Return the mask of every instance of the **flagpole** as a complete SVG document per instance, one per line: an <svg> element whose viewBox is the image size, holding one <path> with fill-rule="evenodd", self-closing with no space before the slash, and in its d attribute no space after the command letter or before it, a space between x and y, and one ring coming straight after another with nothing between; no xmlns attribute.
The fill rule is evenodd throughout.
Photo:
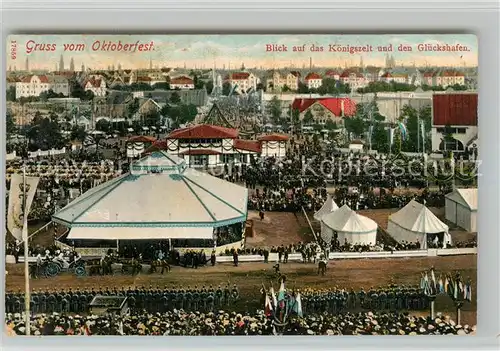
<svg viewBox="0 0 500 351"><path fill-rule="evenodd" d="M421 130L420 123L420 117L418 109L417 112L417 153L421 152L420 151L420 134Z"/></svg>
<svg viewBox="0 0 500 351"><path fill-rule="evenodd" d="M29 272L29 264L28 259L29 255L28 250L29 250L28 243L28 223L27 218L28 214L26 213L27 209L26 202L27 202L26 175L26 159L23 165L23 231L22 229L24 244L24 256L25 290L25 327L26 335L29 336L30 334L30 295Z"/></svg>

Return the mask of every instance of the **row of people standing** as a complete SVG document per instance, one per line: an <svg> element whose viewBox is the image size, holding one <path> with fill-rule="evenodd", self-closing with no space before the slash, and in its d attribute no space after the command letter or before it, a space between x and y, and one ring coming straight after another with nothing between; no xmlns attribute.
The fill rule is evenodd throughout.
<svg viewBox="0 0 500 351"><path fill-rule="evenodd" d="M228 307L239 298L239 291L236 285L231 286L227 285L223 288L221 285L216 288L212 286L190 287L183 289L138 288L104 289L79 290L41 291L33 292L30 296L30 308L33 313L48 313L52 312L69 313L88 313L93 299L97 296L116 296L127 297L127 303L131 311L163 312L176 309L182 309L188 311L211 311ZM19 292L6 294L5 304L7 313L21 313L25 307L25 295Z"/></svg>

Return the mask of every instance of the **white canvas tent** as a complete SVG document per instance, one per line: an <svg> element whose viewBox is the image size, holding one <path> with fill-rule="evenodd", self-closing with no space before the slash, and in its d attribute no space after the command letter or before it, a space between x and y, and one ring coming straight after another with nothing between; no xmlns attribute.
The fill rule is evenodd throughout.
<svg viewBox="0 0 500 351"><path fill-rule="evenodd" d="M131 164L130 172L91 189L52 216L53 221L70 228L69 239L133 240L138 239L213 239L213 229L246 221L248 192L246 188L187 167L184 160L163 152L155 152Z"/></svg>
<svg viewBox="0 0 500 351"><path fill-rule="evenodd" d="M314 219L320 221L323 216L332 212L338 209L338 206L333 199L333 197L329 193L326 200L320 209L313 215Z"/></svg>
<svg viewBox="0 0 500 351"><path fill-rule="evenodd" d="M321 220L321 237L325 242L330 243L336 231L341 246L346 241L351 244L376 245L377 226L376 222L366 217L360 215L350 209L347 205L343 205L342 207L333 212L324 215Z"/></svg>
<svg viewBox="0 0 500 351"><path fill-rule="evenodd" d="M394 239L400 243L404 241L412 243L419 241L421 249L427 249L427 240L429 234L438 234L443 233L442 243L451 243L451 238L448 226L440 220L424 205L412 200L403 208L389 217L387 231Z"/></svg>
<svg viewBox="0 0 500 351"><path fill-rule="evenodd" d="M477 214L478 196L477 188L473 188L469 189L456 189L445 196L445 219L470 232L477 232Z"/></svg>

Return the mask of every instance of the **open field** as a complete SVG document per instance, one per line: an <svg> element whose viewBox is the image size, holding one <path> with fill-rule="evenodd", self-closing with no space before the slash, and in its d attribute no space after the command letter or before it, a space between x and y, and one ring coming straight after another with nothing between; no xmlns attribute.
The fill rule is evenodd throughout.
<svg viewBox="0 0 500 351"><path fill-rule="evenodd" d="M248 211L248 219L253 219L254 229L254 237L246 237L246 247L248 248L268 246L266 247L294 244L300 242L311 242L314 238L309 228L306 220L302 213L295 214L290 212L267 212L261 222L257 211Z"/></svg>
<svg viewBox="0 0 500 351"><path fill-rule="evenodd" d="M366 259L330 261L326 277L316 275L316 265L297 263L282 264L282 271L287 277L287 288L351 288L355 289L386 286L391 283L409 285L419 285L420 272L434 266L437 274L460 271L465 279L470 278L473 285L473 298L477 289L477 263L475 255L445 257L400 259ZM112 276L93 276L80 278L67 274L48 279L32 280L31 285L33 290L44 289L91 288L110 287L147 286L178 288L200 286L215 286L228 283L237 285L240 289L241 299L234 308L243 311L259 307L259 290L263 283L268 287L272 282L276 290L278 283L273 274L272 263L244 263L235 268L230 264L223 264L195 269L173 267L172 271L164 275ZM6 287L8 291L24 290L23 264L7 265ZM443 312L456 318L452 301L444 295L436 300L436 312ZM473 302L464 306L462 316L463 324L476 324L476 301Z"/></svg>

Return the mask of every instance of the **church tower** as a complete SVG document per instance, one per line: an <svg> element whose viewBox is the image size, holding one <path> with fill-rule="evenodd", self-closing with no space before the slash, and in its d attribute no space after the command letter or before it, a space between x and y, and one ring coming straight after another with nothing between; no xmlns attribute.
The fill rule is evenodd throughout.
<svg viewBox="0 0 500 351"><path fill-rule="evenodd" d="M70 72L74 72L75 70L74 63L74 59L72 58L71 57L70 64L69 68Z"/></svg>
<svg viewBox="0 0 500 351"><path fill-rule="evenodd" d="M65 67L64 69L64 59L62 54L60 57L59 67L59 71L64 71Z"/></svg>

